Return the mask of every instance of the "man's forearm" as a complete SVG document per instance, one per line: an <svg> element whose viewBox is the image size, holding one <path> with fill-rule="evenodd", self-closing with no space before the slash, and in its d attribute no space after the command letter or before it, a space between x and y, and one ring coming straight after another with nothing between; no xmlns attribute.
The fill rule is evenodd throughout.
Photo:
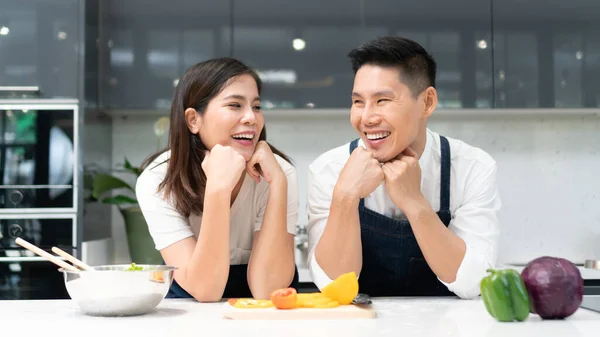
<svg viewBox="0 0 600 337"><path fill-rule="evenodd" d="M362 250L360 226L358 210L359 198L336 189L334 192L329 216L323 233L315 250L315 258L320 267L327 275L330 279L334 279L343 274L353 271L358 275L362 267Z"/></svg>
<svg viewBox="0 0 600 337"><path fill-rule="evenodd" d="M451 283L455 281L457 273L466 252L466 246L463 240L450 231L442 222L436 213L430 206L425 199L416 202L406 209L406 215L411 225L414 234L421 250L428 264L434 273L443 281L447 283Z"/></svg>

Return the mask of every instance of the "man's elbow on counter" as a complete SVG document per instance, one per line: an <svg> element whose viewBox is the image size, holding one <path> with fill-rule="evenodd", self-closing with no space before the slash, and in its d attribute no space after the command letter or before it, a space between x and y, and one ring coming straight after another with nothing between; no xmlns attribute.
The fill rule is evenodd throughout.
<svg viewBox="0 0 600 337"><path fill-rule="evenodd" d="M467 300L471 300L476 299L479 297L480 293L479 285L469 288L460 288L454 289L451 287L449 287L450 292L451 291L461 299Z"/></svg>
<svg viewBox="0 0 600 337"><path fill-rule="evenodd" d="M448 290L452 292L456 295L461 299L469 300L478 298L480 294L480 285L481 281L486 274L486 270L478 271L473 270L467 274L459 272L456 277L455 281L451 283L447 283L441 282L447 286Z"/></svg>

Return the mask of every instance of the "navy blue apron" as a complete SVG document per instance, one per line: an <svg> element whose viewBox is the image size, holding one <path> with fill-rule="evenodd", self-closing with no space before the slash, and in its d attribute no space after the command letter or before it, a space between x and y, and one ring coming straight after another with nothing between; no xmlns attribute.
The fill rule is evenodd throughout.
<svg viewBox="0 0 600 337"><path fill-rule="evenodd" d="M363 198L359 204L363 264L359 279L359 292L374 296L455 296L437 278L426 262L415 237L410 224L407 220L394 220L365 207ZM448 141L445 137L440 136L441 146L441 179L440 210L436 213L445 226L449 225L451 219L450 204L450 149ZM357 147L358 138L350 143L350 154Z"/></svg>
<svg viewBox="0 0 600 337"><path fill-rule="evenodd" d="M247 277L247 271L248 265L244 264L242 265L230 265L229 275L222 298L252 298L252 294L249 287ZM174 280L166 297L169 298L192 298L192 296L186 291ZM295 268L295 272L293 280L289 287L292 287L298 289L299 277L297 268Z"/></svg>

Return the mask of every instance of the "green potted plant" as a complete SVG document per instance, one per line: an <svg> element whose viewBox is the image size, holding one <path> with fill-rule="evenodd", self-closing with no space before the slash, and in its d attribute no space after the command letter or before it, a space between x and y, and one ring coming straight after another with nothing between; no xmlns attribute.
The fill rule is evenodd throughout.
<svg viewBox="0 0 600 337"><path fill-rule="evenodd" d="M148 230L148 226L142 213L135 195L135 191L134 184L131 184L109 172L92 172L88 171L86 175L86 184L91 190L91 194L88 200L116 206L123 217L124 221L128 245L132 262L139 264L162 264L163 260L159 252L155 249L154 242ZM154 122L154 130L155 134L158 138L157 151L160 146L160 137L168 130L169 120L167 117L163 117ZM134 175L136 180L142 172L139 167L133 166L126 157L122 169L118 171Z"/></svg>
<svg viewBox="0 0 600 337"><path fill-rule="evenodd" d="M125 194L132 191L135 196L135 191L134 187L122 179L107 173L97 173L92 176L92 198L103 203L116 206L123 217L124 221L128 245L132 261L138 264L162 264L162 258L159 252L155 249L153 240L149 233L147 224L142 213L136 198ZM124 169L138 178L141 173L140 169L131 165L131 163L125 158ZM114 195L113 192L122 192Z"/></svg>

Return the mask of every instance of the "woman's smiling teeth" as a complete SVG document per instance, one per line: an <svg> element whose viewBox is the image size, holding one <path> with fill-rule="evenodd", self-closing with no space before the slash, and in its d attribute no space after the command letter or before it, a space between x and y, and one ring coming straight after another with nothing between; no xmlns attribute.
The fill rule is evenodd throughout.
<svg viewBox="0 0 600 337"><path fill-rule="evenodd" d="M254 134L239 134L231 136L235 139L245 139L252 140L254 138Z"/></svg>
<svg viewBox="0 0 600 337"><path fill-rule="evenodd" d="M371 140L375 140L387 138L390 134L390 132L379 132L377 133L365 133L367 137L367 139Z"/></svg>

